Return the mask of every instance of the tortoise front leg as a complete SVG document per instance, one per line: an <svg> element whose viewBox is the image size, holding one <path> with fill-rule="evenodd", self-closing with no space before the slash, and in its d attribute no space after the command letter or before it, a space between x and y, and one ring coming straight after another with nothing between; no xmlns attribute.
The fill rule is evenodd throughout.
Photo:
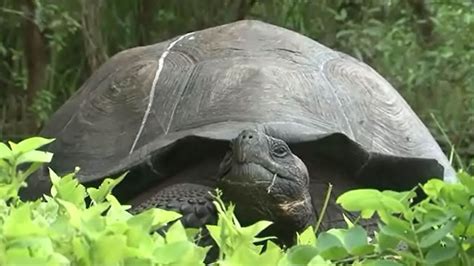
<svg viewBox="0 0 474 266"><path fill-rule="evenodd" d="M216 221L216 211L209 193L212 189L211 187L190 183L178 183L160 189L150 196L146 198L140 197L132 200L132 213L138 213L153 207L169 210L177 211L184 216L180 219L185 227L199 228L207 224L214 224Z"/></svg>

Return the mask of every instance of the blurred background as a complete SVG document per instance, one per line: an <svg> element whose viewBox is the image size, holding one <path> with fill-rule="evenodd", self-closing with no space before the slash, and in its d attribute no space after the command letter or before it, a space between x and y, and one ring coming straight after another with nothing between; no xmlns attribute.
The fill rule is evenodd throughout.
<svg viewBox="0 0 474 266"><path fill-rule="evenodd" d="M347 53L369 64L387 79L402 95L430 129L449 157L454 146L453 163L456 168L467 168L474 162L474 0L130 0L126 1L106 0L0 0L0 140L16 140L37 134L41 126L56 109L60 107L107 58L120 51L131 47L156 43L181 34L243 19L257 19L294 30L310 37L327 46Z"/></svg>

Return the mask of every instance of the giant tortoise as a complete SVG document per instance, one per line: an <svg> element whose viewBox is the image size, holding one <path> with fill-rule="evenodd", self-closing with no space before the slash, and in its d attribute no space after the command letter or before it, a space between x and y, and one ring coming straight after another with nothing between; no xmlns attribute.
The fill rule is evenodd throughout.
<svg viewBox="0 0 474 266"><path fill-rule="evenodd" d="M77 165L81 169L77 176L82 183L90 183L131 170L116 192L121 201L130 201L136 210L154 206L177 210L184 214L183 221L187 226L199 226L212 220L215 214L207 192L218 186L222 189L225 200L237 203L237 215L245 224L262 219L274 221L272 232L284 239L291 239L294 234L315 221L330 182L334 186L333 196L323 222L326 227L337 226L342 220L341 211L334 202L335 197L348 189L364 187L397 190L407 190L428 178L439 177L452 182L455 175L447 159L426 127L395 89L371 67L345 54L335 51L293 31L258 21L241 21L186 34L157 44L129 49L116 54L98 69L85 83L52 117L41 132L41 136L57 138L48 149L55 154L49 167L61 174L71 172ZM36 197L49 191L50 184L45 176L40 174L29 180L29 187L22 193L26 197Z"/></svg>

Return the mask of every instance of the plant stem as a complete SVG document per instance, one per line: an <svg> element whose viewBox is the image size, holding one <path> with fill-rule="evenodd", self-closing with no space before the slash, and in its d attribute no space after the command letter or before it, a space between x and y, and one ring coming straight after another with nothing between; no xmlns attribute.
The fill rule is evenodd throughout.
<svg viewBox="0 0 474 266"><path fill-rule="evenodd" d="M358 256L345 258L340 260L334 261L335 265L348 265L350 262L351 264L357 260L360 261L370 259L378 259L382 257L382 255L381 254L373 253L375 254L371 254L363 256ZM397 256L385 256L384 259L388 259L399 260L399 257Z"/></svg>
<svg viewBox="0 0 474 266"><path fill-rule="evenodd" d="M315 228L315 233L317 233L321 224L325 213L329 202L331 193L332 191L332 187L333 187L331 183L328 183L328 188L324 202L324 203L317 221Z"/></svg>
<svg viewBox="0 0 474 266"><path fill-rule="evenodd" d="M436 125L447 142L450 146L452 151L451 151L454 155L458 164L461 169L465 169L464 164L459 154L456 150L453 143L451 141L449 137L444 129L441 125L436 117L433 113L430 113L430 114L434 121Z"/></svg>
<svg viewBox="0 0 474 266"><path fill-rule="evenodd" d="M411 229L414 235L416 245L418 253L419 253L419 257L424 261L425 260L424 257L423 253L421 249L418 237L415 230L414 225L412 220L408 221L410 222Z"/></svg>

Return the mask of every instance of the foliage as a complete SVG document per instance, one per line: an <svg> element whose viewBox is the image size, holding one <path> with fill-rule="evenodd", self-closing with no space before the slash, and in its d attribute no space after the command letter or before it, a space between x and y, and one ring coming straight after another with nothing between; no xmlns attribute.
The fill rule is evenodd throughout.
<svg viewBox="0 0 474 266"><path fill-rule="evenodd" d="M18 197L18 192L27 177L43 163L50 161L52 154L37 150L54 140L35 137L17 143L0 144L0 265L189 265L202 265L210 247L202 247L196 244L198 230L184 228L179 219L180 213L153 208L136 215L127 212L130 206L120 204L110 192L126 175L113 179L105 179L98 188L86 188L74 178L75 172L60 178L50 169L50 177L52 182L51 195L35 201L23 202ZM261 221L243 228L235 217L233 204L227 206L221 201L219 191L214 202L218 212L218 221L216 225L206 225L208 231L220 249L219 256L213 265L265 264L270 265L333 265L338 264L373 265L473 265L474 258L474 177L460 171L458 184L449 184L434 178L422 186L426 199L412 205L416 190L405 192L381 191L366 189L348 191L336 200L346 211L359 211L363 220L378 214L381 222L374 238L363 227L349 221L347 228L331 229L316 236L311 226L297 237L297 245L285 250L268 240L273 237L261 238L257 235L272 223L268 221ZM159 234L156 229L169 225L165 233ZM266 240L266 245L256 244Z"/></svg>
<svg viewBox="0 0 474 266"><path fill-rule="evenodd" d="M157 209L151 209L134 216L126 211L130 206L122 205L110 193L113 187L124 178L106 179L99 188L86 188L78 183L73 174L59 178L54 172L50 172L52 182L51 197L45 195L43 199L33 202L23 202L18 199L17 193L26 176L41 163L51 160L51 154L35 150L52 140L37 138L31 138L18 144L10 143L10 148L3 144L0 149L1 166L0 201L0 265L122 265L179 265L191 262L202 262L207 252L207 248L197 246L192 240L193 235L178 222L174 223L168 230L166 236L151 232L180 217L179 213ZM26 172L18 171L16 167L27 162L33 163ZM90 204L86 205L86 197L90 197Z"/></svg>
<svg viewBox="0 0 474 266"><path fill-rule="evenodd" d="M100 11L100 27L106 52L110 55L131 47L158 42L184 33L230 22L242 18L258 19L288 28L304 34L332 48L346 52L366 62L388 79L401 93L416 112L429 127L446 152L450 153L452 145L460 155L461 160L454 161L458 167L468 169L469 162L474 160L474 77L471 73L474 62L474 2L466 0L434 1L394 0L390 1L360 0L265 0L209 0L151 1L147 0L127 1L104 0L104 7ZM84 35L80 33L84 23L81 17L81 2L90 0L57 1L49 0L33 0L37 5L37 16L35 21L48 42L47 82L30 109L39 124L43 122L82 85L93 70L87 68ZM9 94L21 95L25 92L28 80L23 48L25 40L23 35L25 15L22 6L25 1L0 0L0 104L6 104L3 100ZM446 135L441 133L431 114L435 116ZM9 132L0 133L8 136Z"/></svg>
<svg viewBox="0 0 474 266"><path fill-rule="evenodd" d="M350 191L340 196L337 201L348 211L361 211L362 217L369 218L376 212L381 220L379 231L376 235L376 244L373 249L378 253L390 255L406 264L434 265L440 263L454 265L471 265L474 261L474 218L474 205L472 199L474 195L474 178L461 171L459 175L459 183L449 184L437 179L432 179L421 187L428 197L417 204L411 205L412 200L416 195L413 191L400 193L390 191L362 190ZM404 248L399 248L401 243Z"/></svg>
<svg viewBox="0 0 474 266"><path fill-rule="evenodd" d="M26 139L17 144L13 142L9 142L9 148L5 143L0 143L0 184L3 184L0 188L0 195L3 200L17 202L18 200L18 192L21 187L26 185L25 181L27 177L38 169L42 163L48 162L52 159L52 154L48 152L44 152L35 150L53 141L52 139L47 139L36 137L34 138ZM26 171L19 171L18 168L24 163L30 163L30 164Z"/></svg>

